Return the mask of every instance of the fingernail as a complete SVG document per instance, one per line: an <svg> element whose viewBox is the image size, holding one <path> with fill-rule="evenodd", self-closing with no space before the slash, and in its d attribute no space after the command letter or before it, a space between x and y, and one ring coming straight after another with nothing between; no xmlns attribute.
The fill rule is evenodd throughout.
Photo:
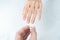
<svg viewBox="0 0 60 40"><path fill-rule="evenodd" d="M36 30L36 28L35 27L31 27L31 32L35 32Z"/></svg>
<svg viewBox="0 0 60 40"><path fill-rule="evenodd" d="M31 23L33 24L34 22L32 19Z"/></svg>
<svg viewBox="0 0 60 40"><path fill-rule="evenodd" d="M30 22L28 19L27 21L28 25Z"/></svg>

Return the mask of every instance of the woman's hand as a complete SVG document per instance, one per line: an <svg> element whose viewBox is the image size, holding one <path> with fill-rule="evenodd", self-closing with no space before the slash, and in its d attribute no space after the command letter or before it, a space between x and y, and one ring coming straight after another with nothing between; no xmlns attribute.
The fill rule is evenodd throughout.
<svg viewBox="0 0 60 40"><path fill-rule="evenodd" d="M29 22L34 23L35 22L36 16L37 16L40 21L42 9L42 1L40 0L28 0L25 5L23 11L23 19L27 21L27 23L31 23Z"/></svg>
<svg viewBox="0 0 60 40"><path fill-rule="evenodd" d="M28 37L30 33L31 35L31 36L30 40L37 40L37 36L35 28L32 28L30 32L30 28L27 26L23 28L17 32L16 36L16 40L26 40Z"/></svg>

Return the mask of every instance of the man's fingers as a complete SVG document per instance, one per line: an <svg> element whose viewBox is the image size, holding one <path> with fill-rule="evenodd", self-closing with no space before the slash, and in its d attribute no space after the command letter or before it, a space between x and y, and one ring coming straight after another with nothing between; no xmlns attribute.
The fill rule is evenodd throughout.
<svg viewBox="0 0 60 40"><path fill-rule="evenodd" d="M24 21L26 19L27 11L28 10L27 7L24 7L23 14L22 14Z"/></svg>
<svg viewBox="0 0 60 40"><path fill-rule="evenodd" d="M37 11L39 5L37 1L35 4L35 10Z"/></svg>
<svg viewBox="0 0 60 40"><path fill-rule="evenodd" d="M35 28L34 26L31 30L31 40L37 40L37 33Z"/></svg>
<svg viewBox="0 0 60 40"><path fill-rule="evenodd" d="M27 2L27 3L24 7L22 15L23 15L23 19L26 20L26 17L28 13L29 6L29 2Z"/></svg>
<svg viewBox="0 0 60 40"><path fill-rule="evenodd" d="M38 12L37 16L38 14L38 20L42 19L41 18L42 10L42 3L39 3L38 9L37 14Z"/></svg>
<svg viewBox="0 0 60 40"><path fill-rule="evenodd" d="M27 39L30 33L29 31L25 36L24 39Z"/></svg>
<svg viewBox="0 0 60 40"><path fill-rule="evenodd" d="M34 10L32 14L31 21L31 23L34 23L37 15L38 3L39 2L35 2L34 5Z"/></svg>
<svg viewBox="0 0 60 40"><path fill-rule="evenodd" d="M32 15L31 20L32 25L35 21L36 17L36 14L37 16L36 10Z"/></svg>
<svg viewBox="0 0 60 40"><path fill-rule="evenodd" d="M30 23L31 16L32 14L31 9L29 9L27 17L27 23Z"/></svg>
<svg viewBox="0 0 60 40"><path fill-rule="evenodd" d="M25 26L25 27L18 31L18 34L23 37L25 37L26 34L30 32L30 28L27 26Z"/></svg>
<svg viewBox="0 0 60 40"><path fill-rule="evenodd" d="M24 8L23 11L23 19L28 21L27 22L27 23L31 23L29 22L34 23L35 21L36 16L37 16L39 21L41 17L42 8L42 4L41 0L39 1L27 1L27 3ZM32 15L33 15L33 16L32 17Z"/></svg>
<svg viewBox="0 0 60 40"><path fill-rule="evenodd" d="M27 23L30 23L31 17L34 11L34 1L33 4L32 2L28 12L27 19Z"/></svg>
<svg viewBox="0 0 60 40"><path fill-rule="evenodd" d="M27 26L23 28L19 31L18 32L16 36L16 40L26 40L28 37L30 33L31 35L31 39L29 40L37 40L37 35L35 27L31 28L31 29Z"/></svg>

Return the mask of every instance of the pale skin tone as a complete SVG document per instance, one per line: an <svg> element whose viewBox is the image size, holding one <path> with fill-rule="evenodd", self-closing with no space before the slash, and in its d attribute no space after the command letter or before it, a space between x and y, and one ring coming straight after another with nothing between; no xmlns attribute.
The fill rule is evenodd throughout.
<svg viewBox="0 0 60 40"><path fill-rule="evenodd" d="M30 40L37 40L37 35L35 27L34 26L31 30L28 26L23 27L21 30L19 30L16 35L16 40L26 40L28 37L30 33L31 35L31 36Z"/></svg>
<svg viewBox="0 0 60 40"><path fill-rule="evenodd" d="M36 19L40 20L41 18L42 6L42 1L40 0L27 0L26 4L25 5L23 10L23 14L21 15L23 15L23 19L27 21L27 23L31 23L29 22L34 23L36 18L37 16L38 18ZM31 35L31 36L30 40L37 40L37 35L35 27L31 29L30 28L29 26L25 26L25 27L18 31L16 35L16 40L26 40L28 37L30 33Z"/></svg>
<svg viewBox="0 0 60 40"><path fill-rule="evenodd" d="M34 23L36 18L36 16L39 21L41 18L42 6L42 1L40 0L27 0L26 4L25 5L23 10L23 14L21 15L23 15L23 19L27 21L27 23Z"/></svg>

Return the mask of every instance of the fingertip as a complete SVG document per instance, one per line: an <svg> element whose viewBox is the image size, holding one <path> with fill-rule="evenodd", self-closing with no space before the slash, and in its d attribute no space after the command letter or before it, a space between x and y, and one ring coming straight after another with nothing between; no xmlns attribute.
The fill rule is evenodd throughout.
<svg viewBox="0 0 60 40"><path fill-rule="evenodd" d="M34 27L31 28L31 33L34 32L36 33L36 28Z"/></svg>
<svg viewBox="0 0 60 40"><path fill-rule="evenodd" d="M38 18L38 21L40 21L41 17L40 15Z"/></svg>
<svg viewBox="0 0 60 40"><path fill-rule="evenodd" d="M32 24L34 24L34 21L31 21Z"/></svg>
<svg viewBox="0 0 60 40"><path fill-rule="evenodd" d="M23 16L23 20L26 20L26 16L24 14Z"/></svg>
<svg viewBox="0 0 60 40"><path fill-rule="evenodd" d="M32 24L34 24L35 20L35 18L32 18L31 21Z"/></svg>
<svg viewBox="0 0 60 40"><path fill-rule="evenodd" d="M33 27L30 32L31 32L31 40L37 40L37 34L36 29L37 28Z"/></svg>
<svg viewBox="0 0 60 40"><path fill-rule="evenodd" d="M41 17L41 13L42 15L41 11L38 11L37 17L40 22Z"/></svg>
<svg viewBox="0 0 60 40"><path fill-rule="evenodd" d="M31 21L27 19L27 23L29 24L30 22Z"/></svg>

